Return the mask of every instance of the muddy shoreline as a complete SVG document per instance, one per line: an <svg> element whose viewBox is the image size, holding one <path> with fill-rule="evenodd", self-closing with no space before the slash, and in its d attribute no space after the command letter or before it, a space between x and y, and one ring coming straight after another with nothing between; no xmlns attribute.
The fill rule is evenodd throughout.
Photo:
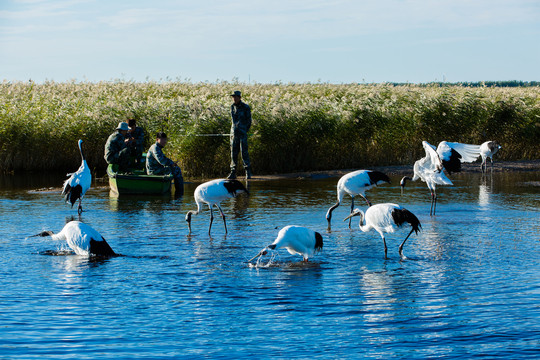
<svg viewBox="0 0 540 360"><path fill-rule="evenodd" d="M249 181L260 181L286 179L316 179L340 177L347 173L359 169L342 169L338 170L311 171L282 174L260 175L256 175ZM493 172L512 172L535 171L540 171L540 160L526 160L522 161L496 161L493 165ZM390 175L413 175L413 164L409 165L402 165L386 166L368 167L367 169L380 171ZM462 164L462 172L481 173L479 161L478 163L466 163ZM490 165L488 165L488 173L490 170ZM240 175L238 179L244 179Z"/></svg>
<svg viewBox="0 0 540 360"><path fill-rule="evenodd" d="M307 171L280 174L254 175L250 181L265 181L287 179L314 179L337 178L342 176L347 173L359 169L341 169L337 170ZM509 172L540 171L540 160L526 160L522 161L502 161L494 162L493 168L493 172ZM386 166L366 167L367 169L380 171L390 175L413 175L413 164L409 165L400 165ZM462 164L462 172L480 173L480 163L476 163L468 164ZM102 177L95 177L95 183L108 183L108 178L106 175ZM187 178L186 182L197 182L211 180L210 178ZM238 180L245 180L243 174L238 174ZM490 170L488 165L488 172Z"/></svg>

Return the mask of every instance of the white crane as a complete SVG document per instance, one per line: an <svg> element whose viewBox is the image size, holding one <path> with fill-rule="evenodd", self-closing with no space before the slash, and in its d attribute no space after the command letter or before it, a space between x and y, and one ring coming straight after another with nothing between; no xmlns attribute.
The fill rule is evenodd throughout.
<svg viewBox="0 0 540 360"><path fill-rule="evenodd" d="M403 259L403 246L413 231L417 234L421 230L421 225L417 217L407 209L403 208L396 204L391 203L375 204L368 208L365 213L359 209L355 209L353 213L348 216L344 221L355 216L360 216L359 228L364 232L367 232L373 229L377 231L381 236L383 240L385 252L385 259L387 259L387 248L384 233L393 233L396 229L400 227L405 223L411 224L412 229L399 247L399 254ZM363 223L365 218L365 226Z"/></svg>
<svg viewBox="0 0 540 360"><path fill-rule="evenodd" d="M482 172L487 172L487 158L490 158L491 164L491 169L493 169L493 158L492 160L493 155L497 153L502 147L495 141L489 141L482 143L480 146L480 154L482 158L481 168Z"/></svg>
<svg viewBox="0 0 540 360"><path fill-rule="evenodd" d="M185 219L188 223L189 232L191 235L191 219L193 215L197 215L200 213L203 203L205 203L209 206L210 212L210 223L208 233L210 234L214 217L213 214L213 206L215 205L219 210L224 223L226 234L227 230L225 216L219 204L224 200L235 197L240 193L245 193L249 195L249 192L241 182L237 180L227 179L218 179L206 182L200 185L195 189L194 196L197 206L197 211L192 210L187 213Z"/></svg>
<svg viewBox="0 0 540 360"><path fill-rule="evenodd" d="M277 237L273 243L269 245L259 252L256 256L249 260L249 262L259 257L267 254L268 250L275 250L281 248L286 248L291 255L297 254L302 256L305 263L306 261L316 253L322 250L323 246L323 239L320 233L314 231L304 227L292 225L288 225L280 230Z"/></svg>
<svg viewBox="0 0 540 360"><path fill-rule="evenodd" d="M44 231L31 237L42 237L51 236L52 239L58 241L67 241L68 246L78 255L87 256L91 255L108 257L117 255L115 253L100 233L98 232L90 226L79 221L69 221L60 232L56 234L51 231Z"/></svg>
<svg viewBox="0 0 540 360"><path fill-rule="evenodd" d="M352 172L345 175L340 178L337 185L337 202L327 211L326 218L328 222L328 230L331 230L331 224L332 212L342 203L345 194L349 194L352 198L351 207L351 213L353 212L354 206L354 197L358 195L362 197L370 207L372 205L365 195L365 191L385 182L390 183L389 177L385 174L379 171L363 170L358 170L353 172ZM349 228L351 227L351 223L349 221Z"/></svg>
<svg viewBox="0 0 540 360"><path fill-rule="evenodd" d="M74 173L67 174L69 177L64 183L62 194L65 198L66 203L71 204L72 208L77 199L79 201L78 210L79 216L82 212L82 204L81 206L82 199L91 185L92 178L90 170L86 162L82 149L82 145L83 141L79 139L78 144L82 160L81 167Z"/></svg>
<svg viewBox="0 0 540 360"><path fill-rule="evenodd" d="M435 215L437 202L436 185L454 185L444 173L445 168L449 173L461 171L461 162L471 162L476 160L480 153L480 145L474 145L446 142L447 141L440 142L437 148L423 140L422 144L426 153L425 157L415 162L414 167L414 175L412 179L406 176L401 179L400 183L402 194L407 180L415 181L419 179L425 182L431 193L431 199L430 216Z"/></svg>

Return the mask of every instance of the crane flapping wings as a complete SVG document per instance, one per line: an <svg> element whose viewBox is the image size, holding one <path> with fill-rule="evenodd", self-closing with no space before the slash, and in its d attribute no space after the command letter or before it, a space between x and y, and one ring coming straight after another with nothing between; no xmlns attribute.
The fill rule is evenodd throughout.
<svg viewBox="0 0 540 360"><path fill-rule="evenodd" d="M424 148L426 155L423 162L423 167L435 172L439 172L443 169L443 164L438 153L436 152L435 147L430 144L426 141L423 141L422 144Z"/></svg>
<svg viewBox="0 0 540 360"><path fill-rule="evenodd" d="M437 152L445 168L449 173L461 171L461 162L474 162L480 155L480 145L474 145L443 141L438 144Z"/></svg>

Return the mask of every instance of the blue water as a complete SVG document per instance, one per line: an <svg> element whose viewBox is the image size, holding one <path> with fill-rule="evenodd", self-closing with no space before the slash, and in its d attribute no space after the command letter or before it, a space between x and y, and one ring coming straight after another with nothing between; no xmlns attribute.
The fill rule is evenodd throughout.
<svg viewBox="0 0 540 360"><path fill-rule="evenodd" d="M220 217L216 217L211 238L207 234L208 210L193 218L193 235L188 237L184 215L190 209L195 209L192 194L197 183L187 184L185 198L157 197L110 197L107 187L93 187L84 201L83 221L97 228L121 257L96 261L74 255L58 256L43 255L46 251L66 249L49 238L25 238L43 230L58 230L77 213L62 202L58 190L32 191L40 187L61 185L62 177L44 179L3 177L0 184L0 359L127 358L152 359L181 358L367 358L540 358L540 172L496 173L484 180L477 173L453 176L455 186L440 188L437 217L429 218L429 193L423 183L412 183L401 197L397 177L392 178L394 185L383 185L367 193L372 203L397 202L419 216L424 232L411 236L404 248L405 261L399 259L398 246L409 231L404 229L387 237L389 259L385 261L382 241L376 232L362 233L356 225L350 231L342 220L349 212L349 199L334 212L332 232L326 232L325 212L335 201L336 179L308 180L252 181L249 185L251 197L242 196L222 204L228 220L229 233L226 237ZM306 265L282 249L267 267L249 267L246 261L274 239L279 229L288 224L304 225L324 234L324 250Z"/></svg>

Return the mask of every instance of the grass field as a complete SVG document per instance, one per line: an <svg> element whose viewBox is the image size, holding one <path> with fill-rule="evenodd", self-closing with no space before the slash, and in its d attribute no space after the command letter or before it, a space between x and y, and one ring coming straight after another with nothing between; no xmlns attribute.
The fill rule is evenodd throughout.
<svg viewBox="0 0 540 360"><path fill-rule="evenodd" d="M167 131L170 141L165 153L179 161L186 176L224 176L229 166L229 139L225 137L208 137L195 135L226 133L230 131L230 93L238 88L243 91L245 101L251 106L254 120L250 136L250 152L255 173L268 173L346 168L360 168L378 165L411 164L423 155L422 140L435 144L442 140L476 143L495 139L504 147L497 157L508 160L540 158L540 87L447 87L404 85L260 84L156 82L44 83L2 82L0 86L0 171L47 170L73 170L80 162L76 141L80 138L84 140L89 166L99 172L104 172L103 148L107 138L119 121L133 116L146 131L148 147L153 142L156 131Z"/></svg>

